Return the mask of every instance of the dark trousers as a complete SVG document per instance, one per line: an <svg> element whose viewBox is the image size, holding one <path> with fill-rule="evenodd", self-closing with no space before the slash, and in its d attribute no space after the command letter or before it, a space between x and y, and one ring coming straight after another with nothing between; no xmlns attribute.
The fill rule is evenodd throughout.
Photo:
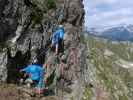
<svg viewBox="0 0 133 100"><path fill-rule="evenodd" d="M63 39L60 39L59 42L59 49L58 47L59 51L60 52L62 52L60 53L64 52L64 43Z"/></svg>

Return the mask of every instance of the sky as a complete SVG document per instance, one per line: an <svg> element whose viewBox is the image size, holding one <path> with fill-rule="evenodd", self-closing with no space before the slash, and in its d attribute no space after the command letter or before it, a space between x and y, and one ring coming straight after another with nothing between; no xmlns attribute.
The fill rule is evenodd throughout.
<svg viewBox="0 0 133 100"><path fill-rule="evenodd" d="M102 28L108 26L115 26L123 24L133 24L133 0L84 0L84 7L86 12L85 21L85 26L87 26L89 28Z"/></svg>

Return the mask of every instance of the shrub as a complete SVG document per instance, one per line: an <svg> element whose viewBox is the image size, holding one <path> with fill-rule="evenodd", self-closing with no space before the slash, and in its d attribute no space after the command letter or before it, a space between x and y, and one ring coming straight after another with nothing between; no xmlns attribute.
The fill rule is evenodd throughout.
<svg viewBox="0 0 133 100"><path fill-rule="evenodd" d="M56 8L56 4L55 0L47 0L47 8L49 9Z"/></svg>
<svg viewBox="0 0 133 100"><path fill-rule="evenodd" d="M31 26L34 26L36 24L42 23L41 22L43 18L43 12L38 8L34 8L31 14L31 20L33 21L33 25Z"/></svg>

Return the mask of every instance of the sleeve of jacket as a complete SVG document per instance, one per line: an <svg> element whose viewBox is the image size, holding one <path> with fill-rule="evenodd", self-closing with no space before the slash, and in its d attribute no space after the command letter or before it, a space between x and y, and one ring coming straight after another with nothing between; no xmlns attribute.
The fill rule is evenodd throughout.
<svg viewBox="0 0 133 100"><path fill-rule="evenodd" d="M30 72L30 66L27 66L27 67L21 70L22 71L28 73Z"/></svg>

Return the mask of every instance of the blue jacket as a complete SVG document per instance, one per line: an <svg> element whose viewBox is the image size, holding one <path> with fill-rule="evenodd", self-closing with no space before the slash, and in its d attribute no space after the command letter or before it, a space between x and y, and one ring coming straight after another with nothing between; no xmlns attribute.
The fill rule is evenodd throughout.
<svg viewBox="0 0 133 100"><path fill-rule="evenodd" d="M64 28L62 28L64 27L60 28L56 31L60 34L60 39L63 39L64 37Z"/></svg>
<svg viewBox="0 0 133 100"><path fill-rule="evenodd" d="M55 31L52 36L52 40L54 43L58 43L59 41L60 35L58 31Z"/></svg>
<svg viewBox="0 0 133 100"><path fill-rule="evenodd" d="M29 65L25 68L20 71L23 71L31 75L31 77L29 77L33 80L37 80L38 81L43 78L44 74L44 70L41 66L36 64L31 64L33 65Z"/></svg>
<svg viewBox="0 0 133 100"><path fill-rule="evenodd" d="M64 38L64 28L60 28L54 32L52 36L52 41L54 41L54 43L58 43L59 41L59 40Z"/></svg>

